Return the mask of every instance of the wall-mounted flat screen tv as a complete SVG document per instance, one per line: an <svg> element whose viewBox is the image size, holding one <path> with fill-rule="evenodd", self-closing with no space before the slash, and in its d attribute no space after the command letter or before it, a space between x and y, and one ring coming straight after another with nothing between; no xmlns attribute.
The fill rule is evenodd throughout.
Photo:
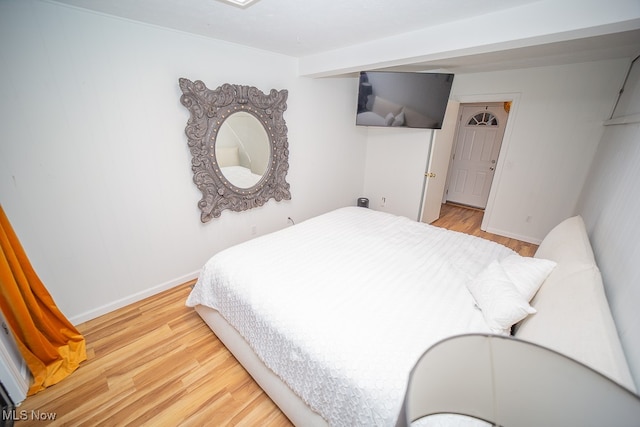
<svg viewBox="0 0 640 427"><path fill-rule="evenodd" d="M446 73L389 72L375 71L365 71L360 73L356 125L365 126L399 127L441 129L453 81L455 75Z"/></svg>

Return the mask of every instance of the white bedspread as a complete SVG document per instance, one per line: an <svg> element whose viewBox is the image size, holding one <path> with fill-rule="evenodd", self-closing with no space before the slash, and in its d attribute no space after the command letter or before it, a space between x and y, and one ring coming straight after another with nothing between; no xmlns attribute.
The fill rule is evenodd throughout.
<svg viewBox="0 0 640 427"><path fill-rule="evenodd" d="M221 171L228 181L237 187L242 188L251 188L261 180L262 176L252 173L250 169L245 167L239 166L227 166L221 168Z"/></svg>
<svg viewBox="0 0 640 427"><path fill-rule="evenodd" d="M451 335L469 332L490 332L464 284L467 279L474 276L494 259L501 259L514 252L504 246L479 238L438 228L404 218L363 208L352 207L340 209L277 232L255 239L220 252L207 262L187 302L190 307L200 304L215 308L246 339L259 357L297 394L332 425L394 426L402 402L410 370L423 352L437 341Z"/></svg>

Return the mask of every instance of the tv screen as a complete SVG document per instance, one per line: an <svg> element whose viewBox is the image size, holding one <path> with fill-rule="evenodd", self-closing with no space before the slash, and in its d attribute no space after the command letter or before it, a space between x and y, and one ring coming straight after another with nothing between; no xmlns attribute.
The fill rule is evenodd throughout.
<svg viewBox="0 0 640 427"><path fill-rule="evenodd" d="M402 127L437 129L441 128L453 81L454 75L446 73L383 72L379 71L366 71L360 73L356 125L363 126Z"/></svg>

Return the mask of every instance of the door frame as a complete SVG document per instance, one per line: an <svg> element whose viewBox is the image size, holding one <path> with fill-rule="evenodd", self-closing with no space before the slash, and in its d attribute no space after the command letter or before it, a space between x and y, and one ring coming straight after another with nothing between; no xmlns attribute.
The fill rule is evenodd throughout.
<svg viewBox="0 0 640 427"><path fill-rule="evenodd" d="M511 93L481 94L461 94L452 96L450 101L455 101L458 105L450 112L455 113L457 122L460 111L460 104L499 102L511 102L511 106L502 142L490 191L481 226L481 230L486 231L490 226L498 189L502 180L502 174L507 158L508 151L512 140L512 135L517 116L517 112L520 102L521 93L515 92ZM448 188L451 165L450 158L445 187ZM451 135L449 143L453 146L455 135ZM443 204L446 199L443 189L442 199ZM429 157L427 165L432 161ZM425 207L423 205L420 218ZM426 198L423 194L423 203Z"/></svg>
<svg viewBox="0 0 640 427"><path fill-rule="evenodd" d="M460 134L465 123L463 123L463 119L468 120L462 116L464 108L474 109L479 112L480 107L486 107L490 105L490 108L495 109L503 108L504 101L498 102L464 103L458 104L458 113L456 117L455 135L454 136L448 170L446 178L444 200L448 201L451 182L454 178L454 165L458 159L454 159L454 153L456 153L459 142ZM504 136L510 115L508 111L504 113L495 113L496 117L505 115L504 122L500 124L498 135L499 137L499 147L501 148L504 140ZM489 188L493 185L493 181L495 177L501 151L499 149L493 167L493 173L491 176L491 182ZM469 204L472 207L484 210L486 209L486 201L484 207L476 206ZM487 201L489 196L487 192Z"/></svg>

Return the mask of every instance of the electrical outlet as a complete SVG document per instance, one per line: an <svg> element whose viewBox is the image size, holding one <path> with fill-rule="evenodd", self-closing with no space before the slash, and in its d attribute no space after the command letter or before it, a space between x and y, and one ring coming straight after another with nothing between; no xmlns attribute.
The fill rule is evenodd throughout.
<svg viewBox="0 0 640 427"><path fill-rule="evenodd" d="M385 207L386 203L386 197L382 197L380 203L380 207Z"/></svg>

